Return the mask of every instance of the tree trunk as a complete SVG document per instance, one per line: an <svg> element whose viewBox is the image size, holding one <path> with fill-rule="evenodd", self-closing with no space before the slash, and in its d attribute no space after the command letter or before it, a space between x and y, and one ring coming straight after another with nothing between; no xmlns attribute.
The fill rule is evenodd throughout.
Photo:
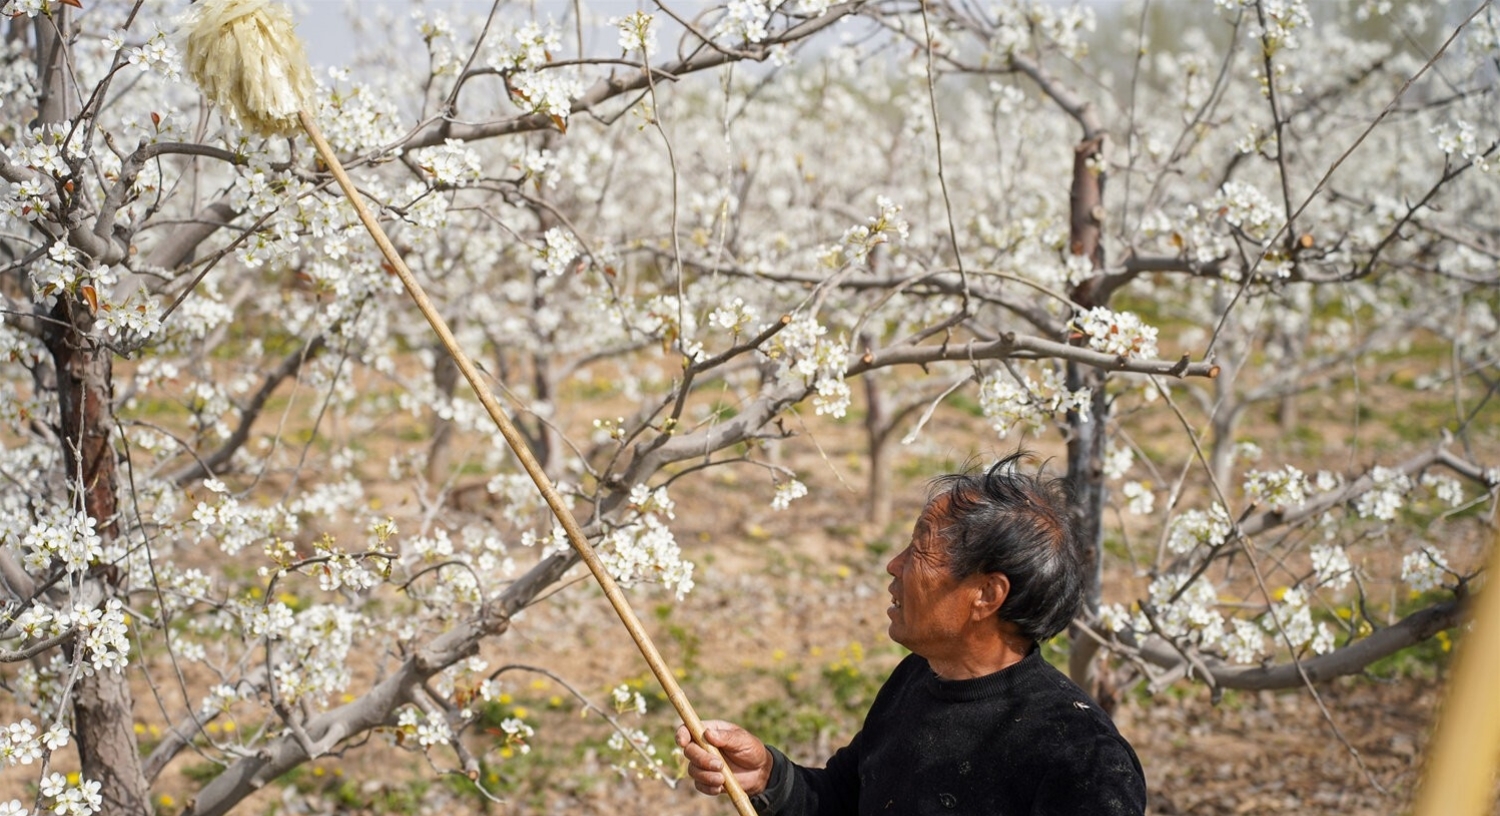
<svg viewBox="0 0 1500 816"><path fill-rule="evenodd" d="M91 676L81 677L76 687L73 707L82 778L101 783L102 813L129 816L149 816L152 812L148 785L144 776L133 730L133 699L126 672L100 671Z"/></svg>
<svg viewBox="0 0 1500 816"><path fill-rule="evenodd" d="M1109 403L1105 392L1107 377L1103 370L1070 362L1065 369L1068 389L1091 388L1091 410L1087 419L1077 412L1067 413L1069 431L1067 481L1072 492L1072 509L1086 572L1085 595L1080 612L1092 615L1098 611L1102 595L1102 559L1103 519L1106 495L1103 466ZM1106 304L1096 302L1098 275L1105 265L1102 238L1104 175L1097 169L1104 137L1086 138L1076 146L1070 200L1070 253L1088 258L1096 276L1077 284L1071 297L1082 310ZM1098 644L1088 637L1072 637L1069 664L1069 675L1108 711L1113 707L1113 694L1097 664Z"/></svg>
<svg viewBox="0 0 1500 816"><path fill-rule="evenodd" d="M891 431L891 420L887 417L886 402L875 372L870 372L861 378L866 400L866 414L864 424L867 436L869 458L867 480L867 510L870 523L878 530L883 531L891 519L891 492L888 468L888 456Z"/></svg>
<svg viewBox="0 0 1500 816"><path fill-rule="evenodd" d="M454 433L453 423L433 411L430 423L430 437L426 466L426 473L429 484L438 484L448 476L451 460L451 444ZM432 374L435 388L440 398L451 400L455 393L460 374L459 368L445 348L438 344L434 344L434 365Z"/></svg>
<svg viewBox="0 0 1500 816"><path fill-rule="evenodd" d="M1085 568L1085 593L1080 612L1091 616L1099 611L1102 594L1102 560L1103 520L1106 498L1103 463L1109 405L1105 392L1106 377L1102 370L1069 362L1067 369L1067 385L1070 390L1092 388L1091 413L1086 420L1075 411L1068 414L1070 437L1067 444L1068 466L1067 479L1072 495L1074 520ZM1069 676L1108 710L1112 709L1113 691L1107 687L1096 663L1098 644L1092 638L1075 636L1072 640L1069 661Z"/></svg>
<svg viewBox="0 0 1500 816"><path fill-rule="evenodd" d="M112 352L93 342L90 333L94 318L82 302L60 297L43 334L55 365L60 413L60 428L66 473L72 496L97 523L96 530L106 543L118 536L116 458L111 442ZM101 671L79 678L73 699L74 724L83 778L100 783L104 813L141 816L151 815L148 784L143 774L133 730L133 699L125 672ZM117 591L118 574L98 567L86 581L97 582L105 599Z"/></svg>

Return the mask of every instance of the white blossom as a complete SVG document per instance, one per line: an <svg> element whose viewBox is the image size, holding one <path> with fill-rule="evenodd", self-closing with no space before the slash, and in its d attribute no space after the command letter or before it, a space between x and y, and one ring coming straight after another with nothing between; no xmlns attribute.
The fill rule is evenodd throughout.
<svg viewBox="0 0 1500 816"><path fill-rule="evenodd" d="M765 0L729 0L724 9L723 16L713 30L711 35L716 37L725 35L749 43L759 43L769 35L767 27L770 15L770 10Z"/></svg>
<svg viewBox="0 0 1500 816"><path fill-rule="evenodd" d="M778 511L787 509L792 501L806 496L808 492L806 485L793 477L777 483L775 493L771 503L771 508Z"/></svg>
<svg viewBox="0 0 1500 816"><path fill-rule="evenodd" d="M1140 482L1132 481L1123 484L1120 491L1127 501L1127 511L1134 515L1148 516L1153 512L1155 496L1149 487Z"/></svg>
<svg viewBox="0 0 1500 816"><path fill-rule="evenodd" d="M1457 507L1463 504L1464 500L1462 485L1458 480L1448 475L1428 472L1422 475L1419 482L1431 491L1436 498L1452 507Z"/></svg>
<svg viewBox="0 0 1500 816"><path fill-rule="evenodd" d="M1073 410L1086 419L1091 411L1092 392L1088 389L1073 391L1067 389L1064 375L1058 370L1049 367L1040 369L1040 382L1024 374L1019 382L1008 371L981 379L978 395L981 411L998 435L1003 438L1016 424L1023 424L1034 431L1041 431L1047 422L1060 413Z"/></svg>
<svg viewBox="0 0 1500 816"><path fill-rule="evenodd" d="M1404 496L1412 487L1410 478L1400 471L1376 465L1370 472L1370 477L1373 483L1372 487L1355 500L1355 510L1360 518L1372 518L1384 521L1394 520L1397 513L1403 505Z"/></svg>
<svg viewBox="0 0 1500 816"><path fill-rule="evenodd" d="M403 708L398 717L398 728L414 737L419 745L424 748L449 743L453 738L452 730L441 712L420 712L412 707Z"/></svg>
<svg viewBox="0 0 1500 816"><path fill-rule="evenodd" d="M625 53L639 52L647 60L655 55L657 49L654 24L654 15L638 11L612 22L619 30L619 47Z"/></svg>
<svg viewBox="0 0 1500 816"><path fill-rule="evenodd" d="M612 530L605 535L600 547L600 560L618 582L626 586L643 581L656 582L673 591L680 600L693 589L694 563L682 559L680 549L671 530L655 514L639 516L637 520Z"/></svg>
<svg viewBox="0 0 1500 816"><path fill-rule="evenodd" d="M1251 471L1246 474L1244 490L1247 497L1266 506L1274 512L1284 512L1302 505L1306 500L1308 492L1308 484L1305 475L1297 468L1291 465L1287 465L1276 471Z"/></svg>
<svg viewBox="0 0 1500 816"><path fill-rule="evenodd" d="M1186 510L1171 521L1167 545L1168 549L1176 554L1185 554L1200 546L1211 548L1217 547L1224 543L1232 531L1232 524L1227 511L1222 505L1215 503L1207 512L1195 509Z"/></svg>
<svg viewBox="0 0 1500 816"><path fill-rule="evenodd" d="M482 172L481 161L477 153L460 140L449 138L442 145L415 152L413 156L417 164L430 175L436 184L457 187L465 186L479 180Z"/></svg>
<svg viewBox="0 0 1500 816"><path fill-rule="evenodd" d="M1337 590L1349 585L1352 575L1352 567L1344 548L1336 543L1314 545L1310 553L1317 584Z"/></svg>
<svg viewBox="0 0 1500 816"><path fill-rule="evenodd" d="M616 713L622 713L632 711L639 715L645 716L647 709L646 702L643 696L637 691L632 690L628 685L622 684L611 690L611 697Z"/></svg>
<svg viewBox="0 0 1500 816"><path fill-rule="evenodd" d="M1089 349L1125 358L1148 360L1157 358L1157 329L1145 323L1135 314L1128 312L1114 312L1104 307L1094 307L1075 316L1069 326L1086 340Z"/></svg>
<svg viewBox="0 0 1500 816"><path fill-rule="evenodd" d="M530 745L525 741L535 735L535 731L532 727L519 718L513 717L502 720L500 729L505 736L505 742L523 754L529 753Z"/></svg>
<svg viewBox="0 0 1500 816"><path fill-rule="evenodd" d="M1226 656L1231 662L1239 664L1253 664L1261 659L1265 651L1265 635L1261 627L1248 620L1236 618L1232 620L1230 628L1220 643Z"/></svg>
<svg viewBox="0 0 1500 816"><path fill-rule="evenodd" d="M1423 546L1416 551L1406 554L1403 558L1401 568L1401 579L1408 584L1414 593L1422 593L1442 587L1452 571L1443 555L1430 547Z"/></svg>
<svg viewBox="0 0 1500 816"><path fill-rule="evenodd" d="M537 259L533 264L533 268L550 276L560 276L569 270L575 258L582 254L583 248L570 231L554 227L545 232L543 247L537 251Z"/></svg>

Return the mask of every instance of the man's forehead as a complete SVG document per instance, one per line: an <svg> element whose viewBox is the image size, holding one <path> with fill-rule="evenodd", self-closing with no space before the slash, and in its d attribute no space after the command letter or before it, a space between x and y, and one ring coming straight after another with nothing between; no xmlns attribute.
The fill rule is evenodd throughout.
<svg viewBox="0 0 1500 816"><path fill-rule="evenodd" d="M925 506L915 525L915 532L922 538L926 538L940 532L949 522L948 513L949 497L945 494L934 498Z"/></svg>

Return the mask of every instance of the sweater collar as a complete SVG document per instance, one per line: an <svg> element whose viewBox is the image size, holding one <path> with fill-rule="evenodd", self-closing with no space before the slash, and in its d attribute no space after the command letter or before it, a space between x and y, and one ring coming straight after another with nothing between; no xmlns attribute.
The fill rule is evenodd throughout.
<svg viewBox="0 0 1500 816"><path fill-rule="evenodd" d="M958 701L967 701L1008 694L1034 675L1045 663L1038 647L1033 647L1021 661L991 674L965 680L949 680L941 678L927 666L924 658L925 678L924 687L934 696L940 699Z"/></svg>

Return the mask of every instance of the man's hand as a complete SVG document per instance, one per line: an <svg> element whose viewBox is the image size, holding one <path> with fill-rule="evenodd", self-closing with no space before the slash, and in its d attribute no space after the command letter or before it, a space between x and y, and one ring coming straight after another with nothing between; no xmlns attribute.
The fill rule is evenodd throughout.
<svg viewBox="0 0 1500 816"><path fill-rule="evenodd" d="M751 797L763 792L769 781L772 768L772 757L762 742L743 728L728 722L713 720L704 723L706 740L723 754L723 762L693 741L686 726L680 726L676 733L677 744L682 748L689 763L688 773L699 792L710 795L718 795L724 792L724 763L727 762L744 792Z"/></svg>

